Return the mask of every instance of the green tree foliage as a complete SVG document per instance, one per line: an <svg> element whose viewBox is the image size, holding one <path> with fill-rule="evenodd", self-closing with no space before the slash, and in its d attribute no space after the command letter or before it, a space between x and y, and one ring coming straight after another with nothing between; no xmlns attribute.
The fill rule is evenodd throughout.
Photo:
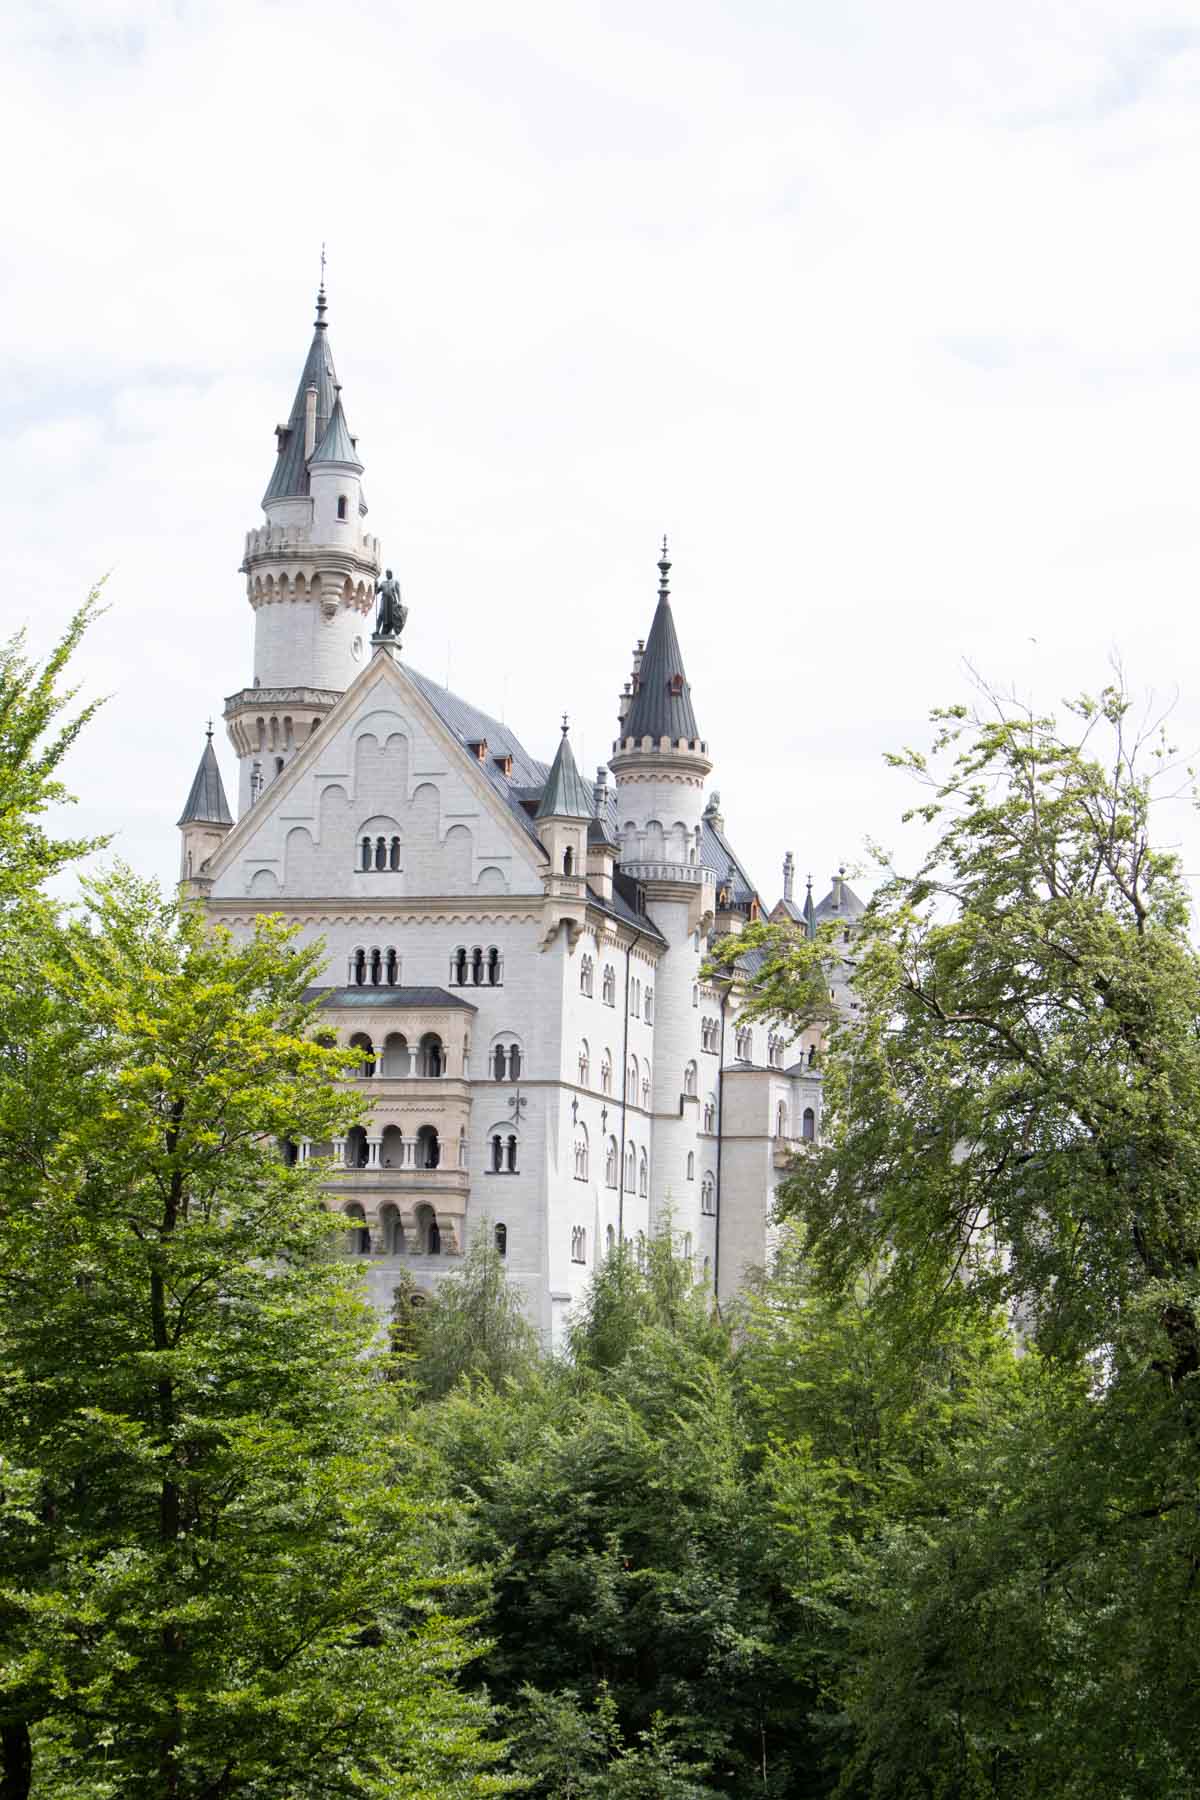
<svg viewBox="0 0 1200 1800"><path fill-rule="evenodd" d="M92 884L81 907L64 919L40 899L40 883L83 846L52 841L36 818L63 797L55 770L85 714L54 736L61 673L87 618L87 608L40 674L14 645L0 658L0 1362L0 1792L6 1800L62 1800L454 1796L504 1791L485 1707L455 1679L474 1648L462 1591L472 1578L446 1554L456 1526L425 1454L403 1430L393 1388L380 1379L376 1332L347 1266L328 1252L331 1231L308 1170L290 1165L284 1140L341 1131L357 1109L338 1079L344 1059L313 1041L306 991L320 962L271 920L240 942L122 872Z"/></svg>
<svg viewBox="0 0 1200 1800"><path fill-rule="evenodd" d="M1152 843L1155 770L1172 779L1170 746L1132 731L1126 696L1115 690L1073 706L1071 732L991 695L980 713L946 712L931 760L911 752L896 760L930 787L919 813L934 839L915 877L892 874L873 903L854 951L856 1012L837 1036L827 1068L824 1144L796 1162L783 1201L801 1219L820 1292L844 1303L869 1275L891 1357L911 1361L956 1318L1010 1320L1029 1347L1015 1406L952 1461L960 1503L913 1515L890 1503L870 1577L878 1601L859 1588L842 1693L856 1744L843 1769L844 1791L894 1795L1181 1795L1194 1792L1200 1760L1195 1574L1200 1561L1198 1257L1200 1253L1200 972L1179 865ZM801 1018L837 950L766 933L767 965L754 1003L764 1014Z"/></svg>
<svg viewBox="0 0 1200 1800"><path fill-rule="evenodd" d="M520 1294L506 1280L504 1262L490 1244L487 1220L471 1240L459 1267L442 1280L431 1303L414 1309L413 1294L406 1284L397 1290L393 1342L398 1353L407 1353L410 1376L421 1396L438 1399L463 1379L484 1380L497 1387L526 1370L537 1349L537 1338L524 1313Z"/></svg>

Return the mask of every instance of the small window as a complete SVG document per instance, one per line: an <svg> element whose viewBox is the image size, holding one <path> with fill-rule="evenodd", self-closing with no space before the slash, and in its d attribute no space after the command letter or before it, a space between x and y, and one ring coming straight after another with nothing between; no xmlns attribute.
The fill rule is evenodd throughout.
<svg viewBox="0 0 1200 1800"><path fill-rule="evenodd" d="M574 872L574 853L572 848L568 847L564 852L563 863L563 872L565 877L571 877Z"/></svg>
<svg viewBox="0 0 1200 1800"><path fill-rule="evenodd" d="M451 985L462 986L466 984L467 964L467 952L465 947L460 946L455 951L451 960Z"/></svg>
<svg viewBox="0 0 1200 1800"><path fill-rule="evenodd" d="M339 495L337 502L337 517L339 521L343 521L347 519L348 515L348 501L346 495Z"/></svg>
<svg viewBox="0 0 1200 1800"><path fill-rule="evenodd" d="M503 1223L498 1223L494 1228L494 1243L497 1254L502 1258L506 1257L507 1249L507 1226Z"/></svg>
<svg viewBox="0 0 1200 1800"><path fill-rule="evenodd" d="M364 837L361 841L361 866L364 871L370 870L373 865L372 843L370 837Z"/></svg>
<svg viewBox="0 0 1200 1800"><path fill-rule="evenodd" d="M690 1181L694 1180L695 1176L695 1152L689 1152L687 1156L686 1171L686 1178Z"/></svg>
<svg viewBox="0 0 1200 1800"><path fill-rule="evenodd" d="M571 1260L575 1263L582 1264L586 1263L586 1230L582 1227L576 1227L572 1229L571 1246Z"/></svg>
<svg viewBox="0 0 1200 1800"><path fill-rule="evenodd" d="M389 869L397 870L401 867L400 854L401 840L398 836L394 836L390 839L389 852Z"/></svg>
<svg viewBox="0 0 1200 1800"><path fill-rule="evenodd" d="M486 969L487 973L487 985L492 986L502 985L502 964L498 947L493 946L488 949Z"/></svg>
<svg viewBox="0 0 1200 1800"><path fill-rule="evenodd" d="M802 1121L802 1135L805 1141L815 1141L815 1110L810 1107L804 1110Z"/></svg>

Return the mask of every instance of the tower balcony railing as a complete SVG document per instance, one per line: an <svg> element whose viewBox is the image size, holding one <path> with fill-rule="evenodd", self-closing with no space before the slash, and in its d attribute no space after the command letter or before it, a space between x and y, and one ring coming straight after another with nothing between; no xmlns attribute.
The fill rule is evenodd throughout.
<svg viewBox="0 0 1200 1800"><path fill-rule="evenodd" d="M623 874L636 881L644 883L657 882L671 882L700 886L713 880L712 873L702 865L666 860L622 860L620 867Z"/></svg>

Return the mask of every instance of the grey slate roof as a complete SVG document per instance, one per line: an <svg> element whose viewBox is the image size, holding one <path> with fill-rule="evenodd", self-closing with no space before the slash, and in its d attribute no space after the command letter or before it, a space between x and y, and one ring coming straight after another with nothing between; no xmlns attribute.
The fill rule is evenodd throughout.
<svg viewBox="0 0 1200 1800"><path fill-rule="evenodd" d="M413 986L355 985L339 987L311 987L304 992L305 1001L318 1001L324 1006L402 1009L407 1008L457 1008L474 1012L479 1010L469 1001L442 988Z"/></svg>
<svg viewBox="0 0 1200 1800"><path fill-rule="evenodd" d="M840 920L855 922L865 914L866 906L850 888L840 871L833 879L831 890L813 910L816 923Z"/></svg>
<svg viewBox="0 0 1200 1800"><path fill-rule="evenodd" d="M681 738L691 741L700 738L670 604L667 577L671 565L666 558L664 542L663 558L658 564L661 577L657 607L642 657L634 698L619 733L622 739L648 736L657 742L663 735L675 742Z"/></svg>
<svg viewBox="0 0 1200 1800"><path fill-rule="evenodd" d="M508 727L405 664L406 671L450 731L464 747L472 743L487 742L487 759L478 765L492 787L540 850L541 845L531 817L521 800L536 801L540 796L549 772L546 766L531 757ZM495 761L497 757L512 757L512 780L506 777Z"/></svg>
<svg viewBox="0 0 1200 1800"><path fill-rule="evenodd" d="M363 467L347 425L339 391L337 389L334 407L324 434L320 437L309 463L332 462L348 464L362 471Z"/></svg>
<svg viewBox="0 0 1200 1800"><path fill-rule="evenodd" d="M211 728L179 822L180 827L192 823L208 823L226 826L233 824L212 742Z"/></svg>
<svg viewBox="0 0 1200 1800"><path fill-rule="evenodd" d="M593 807L591 792L580 775L571 750L566 727L564 723L561 740L543 790L536 814L538 818L556 817L593 818Z"/></svg>
<svg viewBox="0 0 1200 1800"><path fill-rule="evenodd" d="M308 495L309 489L308 474L304 452L306 391L310 385L317 389L316 425L316 444L321 442L334 409L337 384L324 316L326 305L323 285L318 296L314 335L306 358L273 473L263 498L263 504L275 499Z"/></svg>
<svg viewBox="0 0 1200 1800"><path fill-rule="evenodd" d="M759 898L758 891L721 830L707 813L702 820L700 855L701 864L713 872L718 888L728 888L731 903L735 906L746 906L751 899ZM759 899L760 909L766 914Z"/></svg>

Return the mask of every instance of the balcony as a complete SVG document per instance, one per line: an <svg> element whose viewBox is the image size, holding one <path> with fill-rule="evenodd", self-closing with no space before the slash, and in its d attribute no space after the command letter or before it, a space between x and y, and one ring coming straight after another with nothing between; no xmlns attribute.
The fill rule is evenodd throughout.
<svg viewBox="0 0 1200 1800"><path fill-rule="evenodd" d="M644 861L621 861L620 866L621 873L639 883L669 882L697 886L702 886L706 880L713 881L712 873L701 865L666 860Z"/></svg>
<svg viewBox="0 0 1200 1800"><path fill-rule="evenodd" d="M802 1152L812 1144L813 1140L802 1138L788 1138L776 1137L773 1141L773 1164L776 1169L786 1169L794 1156Z"/></svg>
<svg viewBox="0 0 1200 1800"><path fill-rule="evenodd" d="M424 1195L437 1205L456 1196L465 1201L470 1185L469 1170L457 1167L440 1167L432 1168L404 1165L391 1167L371 1166L356 1168L337 1163L331 1159L321 1159L321 1186L345 1198L356 1198L369 1207L373 1203L372 1196L384 1197L390 1194Z"/></svg>

